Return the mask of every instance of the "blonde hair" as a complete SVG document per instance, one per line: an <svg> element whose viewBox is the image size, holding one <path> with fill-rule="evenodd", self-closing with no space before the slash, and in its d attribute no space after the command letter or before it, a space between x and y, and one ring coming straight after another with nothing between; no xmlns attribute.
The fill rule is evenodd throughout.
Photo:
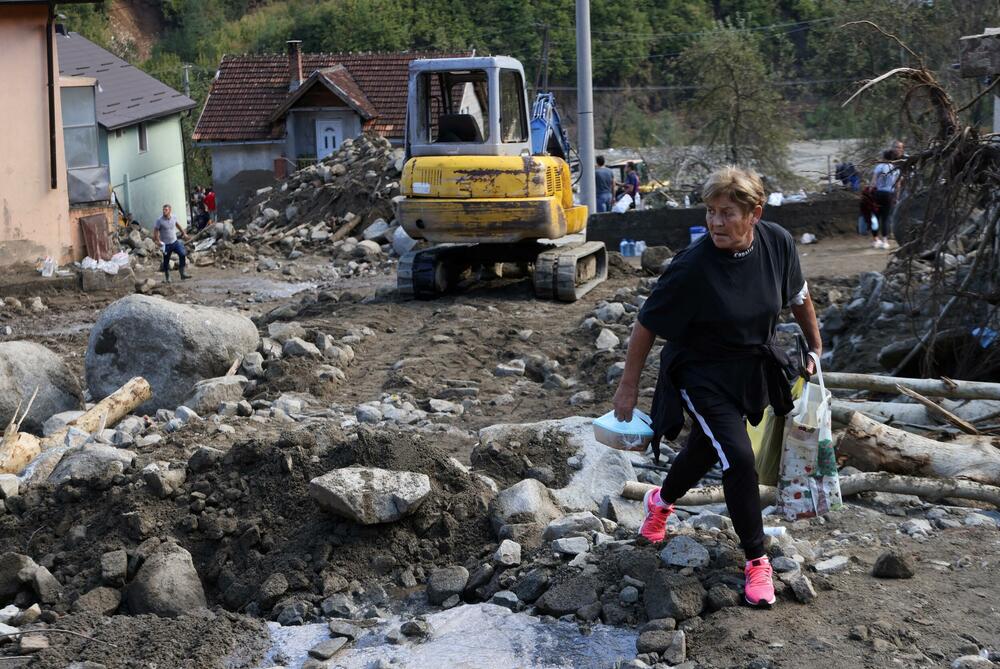
<svg viewBox="0 0 1000 669"><path fill-rule="evenodd" d="M704 183L702 190L702 201L707 202L721 196L727 196L741 208L745 213L749 213L758 205L763 206L766 200L765 190L761 177L753 170L740 168L732 165L727 165L712 172Z"/></svg>

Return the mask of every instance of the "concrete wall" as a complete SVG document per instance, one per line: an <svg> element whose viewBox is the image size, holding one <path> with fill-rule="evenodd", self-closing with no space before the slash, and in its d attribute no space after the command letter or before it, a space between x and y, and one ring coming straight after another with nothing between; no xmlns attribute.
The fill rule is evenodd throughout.
<svg viewBox="0 0 1000 669"><path fill-rule="evenodd" d="M621 239L643 240L648 246L665 245L677 250L687 245L689 241L689 227L705 225L705 207L694 207L686 209L660 208L619 214L613 213L594 214L589 217L587 233L588 240L602 241L612 250L617 250ZM807 231L819 236L855 232L858 213L858 198L852 194L836 192L825 196L817 196L810 202L790 203L777 207L765 207L763 218L781 225L797 237Z"/></svg>
<svg viewBox="0 0 1000 669"><path fill-rule="evenodd" d="M34 262L37 258L49 255L62 264L82 256L82 236L69 217L60 97L56 90L55 101L57 188L51 188L48 109L46 35L47 8L43 6L16 6L0 5L0 85L7 107L0 136L0 160L4 161L0 174L0 267L20 262ZM54 44L53 75L58 84L58 59Z"/></svg>
<svg viewBox="0 0 1000 669"><path fill-rule="evenodd" d="M184 177L184 162L180 115L176 114L171 116L146 122L147 151L139 151L139 124L107 133L108 153L112 185L123 207L132 214L134 219L149 229L162 212L163 203L171 203L174 214L182 225L187 225L186 193Z"/></svg>
<svg viewBox="0 0 1000 669"><path fill-rule="evenodd" d="M285 142L281 141L276 143L260 144L236 144L210 147L212 156L213 187L216 193L217 206L220 217L227 217L232 215L239 201L258 188L275 184L274 160L285 153ZM288 172L294 171L291 165L287 165Z"/></svg>

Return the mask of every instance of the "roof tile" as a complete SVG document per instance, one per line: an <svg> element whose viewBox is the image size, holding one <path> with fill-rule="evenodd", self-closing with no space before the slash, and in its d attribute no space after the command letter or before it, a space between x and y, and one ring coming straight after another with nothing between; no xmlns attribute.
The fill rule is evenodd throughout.
<svg viewBox="0 0 1000 669"><path fill-rule="evenodd" d="M285 130L283 121L272 123L268 119L288 98L289 71L287 55L241 55L224 57L194 132L193 139L201 142L266 140L284 137ZM376 130L389 138L402 138L405 125L409 62L419 58L463 57L472 53L407 52L403 53L341 54L303 54L303 73L307 78L316 71L342 65L349 76L338 76L334 83L343 89L367 111L371 108L375 116L364 123L364 130Z"/></svg>

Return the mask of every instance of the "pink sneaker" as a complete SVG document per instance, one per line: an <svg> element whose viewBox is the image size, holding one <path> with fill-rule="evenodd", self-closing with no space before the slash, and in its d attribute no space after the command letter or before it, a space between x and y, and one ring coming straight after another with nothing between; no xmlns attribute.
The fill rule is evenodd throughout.
<svg viewBox="0 0 1000 669"><path fill-rule="evenodd" d="M645 494L643 502L646 513L645 518L639 530L640 535L653 543L658 543L663 541L665 537L667 520L674 510L674 505L663 506L660 499L660 488L655 488Z"/></svg>
<svg viewBox="0 0 1000 669"><path fill-rule="evenodd" d="M767 557L763 557L747 562L745 566L745 600L752 606L772 605L776 601L774 588L772 580L772 568Z"/></svg>

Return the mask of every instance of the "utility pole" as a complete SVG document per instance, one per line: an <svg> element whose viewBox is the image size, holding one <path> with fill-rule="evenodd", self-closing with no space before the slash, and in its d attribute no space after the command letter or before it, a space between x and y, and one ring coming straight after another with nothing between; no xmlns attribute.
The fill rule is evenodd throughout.
<svg viewBox="0 0 1000 669"><path fill-rule="evenodd" d="M581 175L580 180L580 202L588 207L590 213L596 213L596 198L593 101L590 22L590 11L589 0L576 0L577 61L578 123L578 139Z"/></svg>
<svg viewBox="0 0 1000 669"><path fill-rule="evenodd" d="M985 28L983 34L964 36L960 39L960 75L964 78L981 78L990 82L1000 76L1000 28ZM1000 133L1000 97L995 90L993 96L993 133Z"/></svg>
<svg viewBox="0 0 1000 669"><path fill-rule="evenodd" d="M190 80L189 73L192 65L188 64L182 65L183 73L183 80L184 92L185 96L190 98Z"/></svg>
<svg viewBox="0 0 1000 669"><path fill-rule="evenodd" d="M541 51L541 55L538 68L536 72L536 76L534 88L536 94L540 91L548 91L549 48L549 24L542 24L543 36Z"/></svg>

